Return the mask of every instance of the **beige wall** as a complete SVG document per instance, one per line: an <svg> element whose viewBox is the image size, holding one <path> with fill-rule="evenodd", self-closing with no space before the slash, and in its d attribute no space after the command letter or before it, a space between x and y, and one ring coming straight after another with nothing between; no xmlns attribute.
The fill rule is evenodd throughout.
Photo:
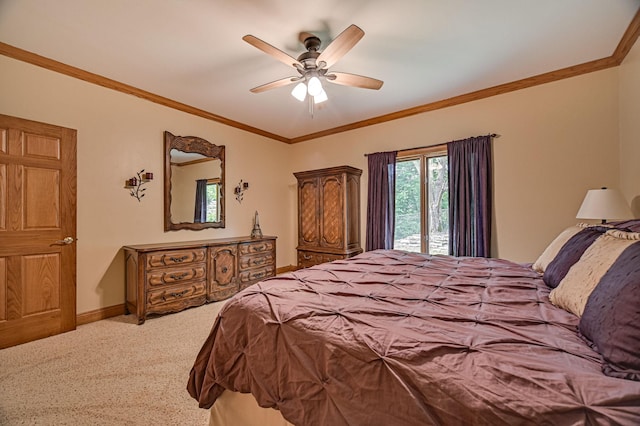
<svg viewBox="0 0 640 426"><path fill-rule="evenodd" d="M259 210L262 232L278 236L277 266L294 265L297 234L296 185L292 172L346 164L362 168L362 234L364 238L367 179L365 153L422 146L493 132L502 135L494 141L495 184L495 217L493 255L520 261L532 261L561 229L576 222L575 215L587 189L605 185L615 187L623 182L627 196L638 195L638 172L629 159L621 169L620 158L637 151L638 130L622 126L627 142L618 150L619 107L626 113L637 116L637 102L618 98L618 69L606 70L499 96L294 145L284 144L0 56L0 113L78 129L78 229L77 304L79 313L124 303L124 266L121 245L249 235L255 210ZM195 135L226 146L226 192L227 228L214 230L163 232L163 130L179 135ZM139 203L123 189L124 181L142 168L154 172L156 179L147 185L147 196ZM231 193L241 178L251 184L241 205ZM636 46L634 60L624 64L629 75L638 68ZM619 87L637 86L637 77L625 77Z"/></svg>
<svg viewBox="0 0 640 426"><path fill-rule="evenodd" d="M620 79L620 183L623 193L631 205L636 218L640 218L640 41L636 41L634 46L619 69Z"/></svg>
<svg viewBox="0 0 640 426"><path fill-rule="evenodd" d="M346 164L363 169L362 206L366 206L367 173L364 153L393 150L435 144L482 134L497 133L501 137L494 139L494 211L495 219L492 255L519 261L533 261L556 234L565 227L576 222L575 216L587 189L603 186L618 187L619 179L617 69L610 69L432 112L294 145L294 165L301 170ZM362 214L362 233L364 237L365 210Z"/></svg>
<svg viewBox="0 0 640 426"><path fill-rule="evenodd" d="M289 182L290 147L285 144L164 107L135 97L110 90L5 57L0 55L0 113L71 128L78 129L77 258L77 312L81 313L124 303L124 261L121 249L122 245L250 235L255 210L259 211L261 228L265 235L285 236L278 239L277 266L289 265L294 251L289 237L290 209L283 209L291 202L285 189ZM176 135L195 135L226 147L226 228L197 231L177 231L165 233L163 225L163 133L166 129ZM147 184L146 196L140 203L123 188L125 180L143 168L154 173L156 179ZM240 179L251 183L240 205L231 194Z"/></svg>

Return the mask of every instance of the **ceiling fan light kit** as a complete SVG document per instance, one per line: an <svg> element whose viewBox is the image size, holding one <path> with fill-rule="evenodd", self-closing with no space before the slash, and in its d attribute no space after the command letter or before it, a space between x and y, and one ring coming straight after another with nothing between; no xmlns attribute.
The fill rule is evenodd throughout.
<svg viewBox="0 0 640 426"><path fill-rule="evenodd" d="M299 82L294 88L291 93L293 97L300 101L301 102L305 100L306 99L307 91L307 87L303 82Z"/></svg>
<svg viewBox="0 0 640 426"><path fill-rule="evenodd" d="M323 51L319 52L321 41L317 36L307 32L301 32L298 37L308 51L301 53L297 59L252 35L243 36L243 40L289 66L293 66L298 72L300 76L287 77L249 89L253 93L258 93L275 88L297 83L291 93L293 97L302 102L309 96L309 107L310 113L313 117L313 105L326 101L328 97L322 85L322 80L341 85L377 90L382 87L383 81L359 75L339 72L329 72L329 68L347 53L364 35L364 31L355 25L351 25L336 37Z"/></svg>

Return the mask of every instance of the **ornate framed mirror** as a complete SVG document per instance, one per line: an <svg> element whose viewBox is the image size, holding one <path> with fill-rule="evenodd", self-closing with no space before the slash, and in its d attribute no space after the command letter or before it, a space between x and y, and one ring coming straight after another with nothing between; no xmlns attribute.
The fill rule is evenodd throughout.
<svg viewBox="0 0 640 426"><path fill-rule="evenodd" d="M218 146L198 137L190 136L176 136L165 130L164 135L165 158L164 181L164 227L165 231L186 229L195 230L210 228L225 228L225 185L224 181L225 171L225 145Z"/></svg>

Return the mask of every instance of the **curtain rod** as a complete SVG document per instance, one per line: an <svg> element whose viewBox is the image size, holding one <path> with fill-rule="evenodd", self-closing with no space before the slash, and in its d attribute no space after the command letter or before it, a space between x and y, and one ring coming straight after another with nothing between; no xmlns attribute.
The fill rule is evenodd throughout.
<svg viewBox="0 0 640 426"><path fill-rule="evenodd" d="M405 151L413 150L422 149L428 148L440 145L444 145L449 142L445 142L443 143L439 143L430 145L415 147L398 150L398 152ZM487 135L493 138L498 138L501 136L498 134L494 133ZM374 153L365 153L364 156L366 157ZM482 136L486 136L484 135L480 135ZM481 137L477 136L475 137Z"/></svg>

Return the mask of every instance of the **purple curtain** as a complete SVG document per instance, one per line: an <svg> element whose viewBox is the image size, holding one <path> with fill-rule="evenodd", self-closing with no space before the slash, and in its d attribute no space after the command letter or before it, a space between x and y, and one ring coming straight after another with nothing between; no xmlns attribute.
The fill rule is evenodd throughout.
<svg viewBox="0 0 640 426"><path fill-rule="evenodd" d="M206 223L207 202L206 198L207 183L207 179L200 179L196 181L195 205L194 218L194 223Z"/></svg>
<svg viewBox="0 0 640 426"><path fill-rule="evenodd" d="M394 231L396 164L396 151L371 154L368 155L368 191L366 237L366 251L381 249L393 249Z"/></svg>
<svg viewBox="0 0 640 426"><path fill-rule="evenodd" d="M451 142L447 144L449 173L449 250L451 255L460 256L490 257L491 219L491 144L492 136L488 135Z"/></svg>

